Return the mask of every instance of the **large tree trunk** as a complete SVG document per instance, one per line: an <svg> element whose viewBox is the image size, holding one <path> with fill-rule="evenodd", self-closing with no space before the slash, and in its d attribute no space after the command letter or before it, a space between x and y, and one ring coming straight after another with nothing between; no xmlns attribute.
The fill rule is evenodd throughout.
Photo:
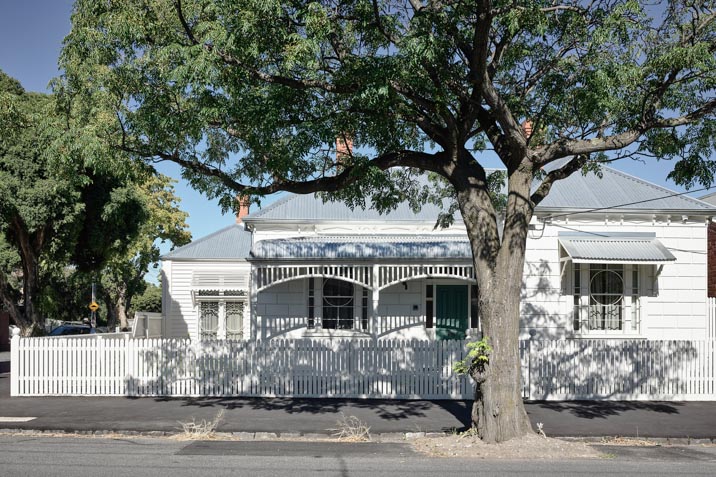
<svg viewBox="0 0 716 477"><path fill-rule="evenodd" d="M109 291L103 289L103 300L107 309L106 313L108 330L112 332L115 327L118 320L118 316L117 311L118 307L112 295Z"/></svg>
<svg viewBox="0 0 716 477"><path fill-rule="evenodd" d="M119 320L121 330L124 331L128 329L127 304L127 288L124 283L120 283L118 287L117 313L117 317Z"/></svg>
<svg viewBox="0 0 716 477"><path fill-rule="evenodd" d="M523 277L527 232L532 213L529 194L532 177L531 169L512 172L509 182L507 206L504 212L504 226L501 238L498 231L498 219L489 197L481 184L472 184L458 193L458 199L473 251L474 265L477 279L481 321L483 333L492 348L487 365L472 376L476 387L472 415L473 424L482 440L489 443L501 442L533 432L522 401L519 344L520 298Z"/></svg>
<svg viewBox="0 0 716 477"><path fill-rule="evenodd" d="M28 336L42 336L46 334L44 317L39 311L37 301L39 298L39 258L33 253L23 253L23 296L25 325L22 330L23 335Z"/></svg>

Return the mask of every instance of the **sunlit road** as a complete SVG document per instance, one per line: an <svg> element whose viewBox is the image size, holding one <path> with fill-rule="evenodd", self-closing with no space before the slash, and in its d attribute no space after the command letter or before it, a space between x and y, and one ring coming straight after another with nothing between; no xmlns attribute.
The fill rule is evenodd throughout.
<svg viewBox="0 0 716 477"><path fill-rule="evenodd" d="M166 439L43 438L30 436L0 436L0 475L9 476L148 476L195 477L199 475L224 476L270 476L287 475L300 477L317 476L449 476L474 475L574 476L630 475L659 476L687 475L716 476L716 448L694 446L679 448L608 448L605 459L576 461L522 461L514 462L433 458L414 453L408 444L349 444L322 442L221 442L215 441L183 442Z"/></svg>

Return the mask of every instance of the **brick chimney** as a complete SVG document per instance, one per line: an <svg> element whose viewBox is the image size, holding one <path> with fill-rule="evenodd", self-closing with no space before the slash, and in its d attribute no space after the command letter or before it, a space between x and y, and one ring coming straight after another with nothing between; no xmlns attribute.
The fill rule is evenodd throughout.
<svg viewBox="0 0 716 477"><path fill-rule="evenodd" d="M240 224L243 222L243 218L250 214L250 201L238 195L237 200L239 203L239 207L236 214L236 224Z"/></svg>
<svg viewBox="0 0 716 477"><path fill-rule="evenodd" d="M337 162L341 162L341 158L352 155L353 143L352 137L346 134L344 134L336 138L336 158Z"/></svg>
<svg viewBox="0 0 716 477"><path fill-rule="evenodd" d="M531 139L530 138L533 132L533 124L531 120L527 120L522 123L522 129L524 134L527 139Z"/></svg>

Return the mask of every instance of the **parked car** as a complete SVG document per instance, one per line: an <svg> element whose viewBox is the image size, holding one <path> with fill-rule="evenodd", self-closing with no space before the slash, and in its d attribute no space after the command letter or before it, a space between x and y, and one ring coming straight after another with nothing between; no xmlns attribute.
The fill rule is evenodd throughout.
<svg viewBox="0 0 716 477"><path fill-rule="evenodd" d="M88 325L82 324L63 324L52 330L49 334L49 336L81 335L86 334L93 334L97 331Z"/></svg>

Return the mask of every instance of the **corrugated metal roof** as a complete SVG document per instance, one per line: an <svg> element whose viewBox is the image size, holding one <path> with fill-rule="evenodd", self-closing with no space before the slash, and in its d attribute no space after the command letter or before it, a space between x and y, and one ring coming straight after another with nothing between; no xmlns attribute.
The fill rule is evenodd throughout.
<svg viewBox="0 0 716 477"><path fill-rule="evenodd" d="M247 258L251 249L252 240L251 232L245 230L243 225L231 225L174 250L161 257L164 260L208 260L239 259L243 260Z"/></svg>
<svg viewBox="0 0 716 477"><path fill-rule="evenodd" d="M556 182L550 193L537 208L591 209L615 207L615 210L643 210L647 211L658 210L666 212L671 211L691 211L709 214L716 213L716 208L707 203L678 193L609 167L602 167L602 179L592 172L585 175L578 172L561 181ZM621 207L616 207L624 204L632 204Z"/></svg>
<svg viewBox="0 0 716 477"><path fill-rule="evenodd" d="M432 236L383 236L379 237L329 236L263 240L256 243L251 252L251 260L271 260L276 259L305 260L324 260L347 259L353 260L414 259L458 259L471 260L472 255L469 242L465 236Z"/></svg>
<svg viewBox="0 0 716 477"><path fill-rule="evenodd" d="M560 244L572 260L576 263L661 263L677 260L675 256L652 234L590 234L586 233L570 234L560 233L558 237Z"/></svg>
<svg viewBox="0 0 716 477"><path fill-rule="evenodd" d="M565 179L555 183L550 193L536 209L554 209L575 210L611 208L625 204L633 204L614 210L651 211L655 210L672 211L691 211L695 213L716 214L716 207L699 200L683 195L678 195L673 191L608 167L602 167L602 178L591 172L584 176L578 172ZM291 194L246 217L246 221L262 220L345 221L412 221L435 222L442 208L431 204L425 204L417 214L405 203L399 205L396 210L382 215L368 204L365 209L357 208L353 210L342 202L324 201L313 194L302 195ZM461 222L460 214L456 213L456 222Z"/></svg>

